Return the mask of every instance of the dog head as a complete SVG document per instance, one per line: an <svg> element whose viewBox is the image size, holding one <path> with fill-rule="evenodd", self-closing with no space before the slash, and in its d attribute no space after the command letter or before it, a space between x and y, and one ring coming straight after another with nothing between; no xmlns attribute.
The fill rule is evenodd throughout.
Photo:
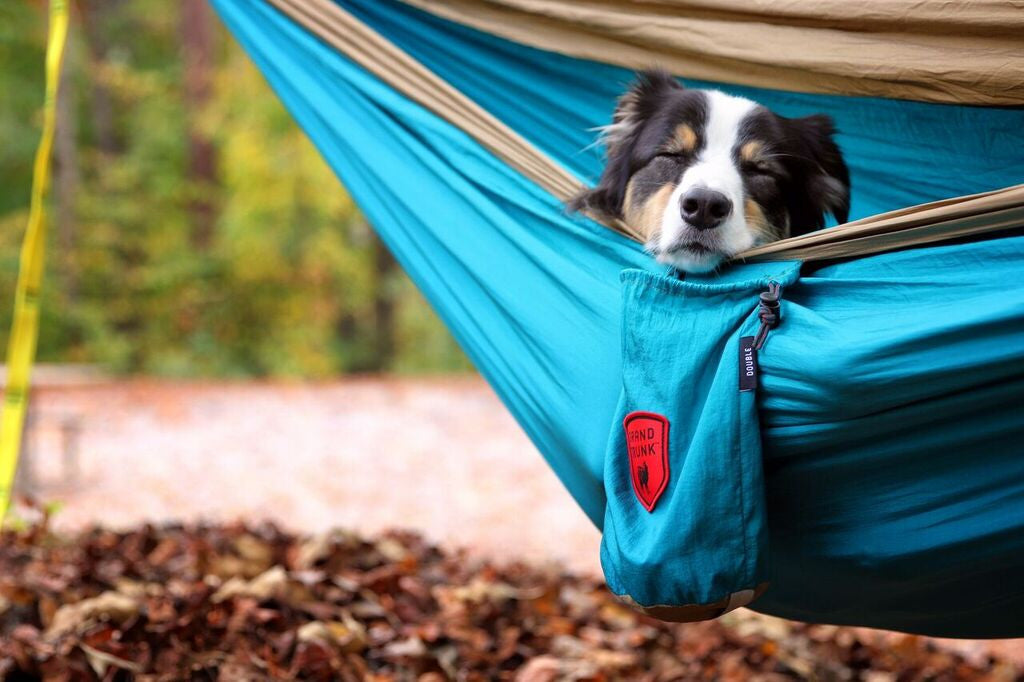
<svg viewBox="0 0 1024 682"><path fill-rule="evenodd" d="M623 221L649 237L646 248L662 262L690 272L711 272L723 261L753 246L823 228L826 212L845 223L849 208L849 173L833 137L834 128L830 118L820 115L794 119L782 117L753 101L715 91L686 89L664 71L648 71L619 99L612 123L603 130L608 162L597 186L582 193L569 203L569 209L587 211Z"/></svg>

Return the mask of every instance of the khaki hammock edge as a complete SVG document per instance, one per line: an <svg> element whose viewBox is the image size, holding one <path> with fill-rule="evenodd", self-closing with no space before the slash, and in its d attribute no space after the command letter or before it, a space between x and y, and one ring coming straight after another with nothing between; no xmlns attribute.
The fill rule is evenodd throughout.
<svg viewBox="0 0 1024 682"><path fill-rule="evenodd" d="M1024 104L1024 81L1019 76L1024 51L1024 16L1019 3L1002 0L967 0L955 3L923 3L912 0L783 2L752 3L747 0L661 0L652 3L627 0L405 0L426 12L512 41L551 52L637 69L655 64L689 78L801 92L880 97L931 102L999 106Z"/></svg>
<svg viewBox="0 0 1024 682"><path fill-rule="evenodd" d="M557 198L565 200L581 189L580 181L535 146L382 35L331 0L266 0L299 24L397 90L464 131L490 151ZM886 212L829 229L760 246L739 254L735 260L819 260L854 257L1003 230L1024 223L1024 184L993 191L943 200ZM597 221L639 243L648 237L618 220L612 223ZM471 2L440 2L417 0L416 4L432 8L479 4ZM534 6L538 3L506 1L503 6ZM551 9L567 3L543 3Z"/></svg>

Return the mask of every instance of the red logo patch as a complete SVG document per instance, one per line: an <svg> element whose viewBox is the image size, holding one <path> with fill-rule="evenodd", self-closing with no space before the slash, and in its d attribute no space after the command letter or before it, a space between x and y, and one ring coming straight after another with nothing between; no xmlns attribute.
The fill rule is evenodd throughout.
<svg viewBox="0 0 1024 682"><path fill-rule="evenodd" d="M644 412L632 412L625 417L624 424L632 483L635 494L647 511L652 512L661 495L667 486L669 478L668 444L669 422L665 417L654 413Z"/></svg>

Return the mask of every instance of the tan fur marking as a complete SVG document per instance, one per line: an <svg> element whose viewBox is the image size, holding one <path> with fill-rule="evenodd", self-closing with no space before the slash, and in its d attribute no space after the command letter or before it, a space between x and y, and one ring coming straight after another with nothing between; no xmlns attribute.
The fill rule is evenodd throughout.
<svg viewBox="0 0 1024 682"><path fill-rule="evenodd" d="M762 244L774 241L782 236L780 232L779 228L771 225L765 216L760 206L752 198L747 198L744 204L746 224L754 233L757 240L756 244Z"/></svg>
<svg viewBox="0 0 1024 682"><path fill-rule="evenodd" d="M697 137L695 132L689 124L681 124L676 128L675 135L675 139L681 151L692 152L696 147L697 141Z"/></svg>
<svg viewBox="0 0 1024 682"><path fill-rule="evenodd" d="M749 162L754 161L759 155L763 148L763 143L755 140L756 141L751 141L744 144L740 151L741 160Z"/></svg>
<svg viewBox="0 0 1024 682"><path fill-rule="evenodd" d="M633 191L632 180L627 188L623 211L626 222L635 230L647 238L660 229L665 208L675 188L674 183L668 183L649 196L640 205L635 205L632 199Z"/></svg>
<svg viewBox="0 0 1024 682"><path fill-rule="evenodd" d="M635 185L632 178L627 184L623 202L623 216L626 220L629 224L631 215L634 211L633 202L633 197Z"/></svg>

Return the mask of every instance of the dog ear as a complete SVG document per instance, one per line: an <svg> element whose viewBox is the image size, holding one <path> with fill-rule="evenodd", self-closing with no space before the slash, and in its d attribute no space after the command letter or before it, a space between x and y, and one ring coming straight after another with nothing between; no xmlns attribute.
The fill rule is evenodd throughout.
<svg viewBox="0 0 1024 682"><path fill-rule="evenodd" d="M664 102L667 95L675 91L683 91L683 87L673 76L661 69L641 71L626 93L619 98L610 124L603 127L600 140L605 145L607 161L599 182L595 187L583 190L567 203L567 208L572 211L585 211L599 214L612 218L621 218L626 188L632 172L632 152L644 124Z"/></svg>
<svg viewBox="0 0 1024 682"><path fill-rule="evenodd" d="M660 69L650 69L638 73L636 79L625 93L618 99L611 124L602 128L602 141L605 145L610 158L624 146L632 144L644 121L649 120L672 92L685 90L683 86L667 71Z"/></svg>
<svg viewBox="0 0 1024 682"><path fill-rule="evenodd" d="M835 127L831 118L824 115L814 115L802 118L789 120L791 139L795 148L793 158L801 167L795 175L803 183L794 196L800 197L801 204L790 209L793 236L823 228L825 213L831 213L839 223L847 223L850 204L850 183L849 172L838 145L834 141Z"/></svg>

